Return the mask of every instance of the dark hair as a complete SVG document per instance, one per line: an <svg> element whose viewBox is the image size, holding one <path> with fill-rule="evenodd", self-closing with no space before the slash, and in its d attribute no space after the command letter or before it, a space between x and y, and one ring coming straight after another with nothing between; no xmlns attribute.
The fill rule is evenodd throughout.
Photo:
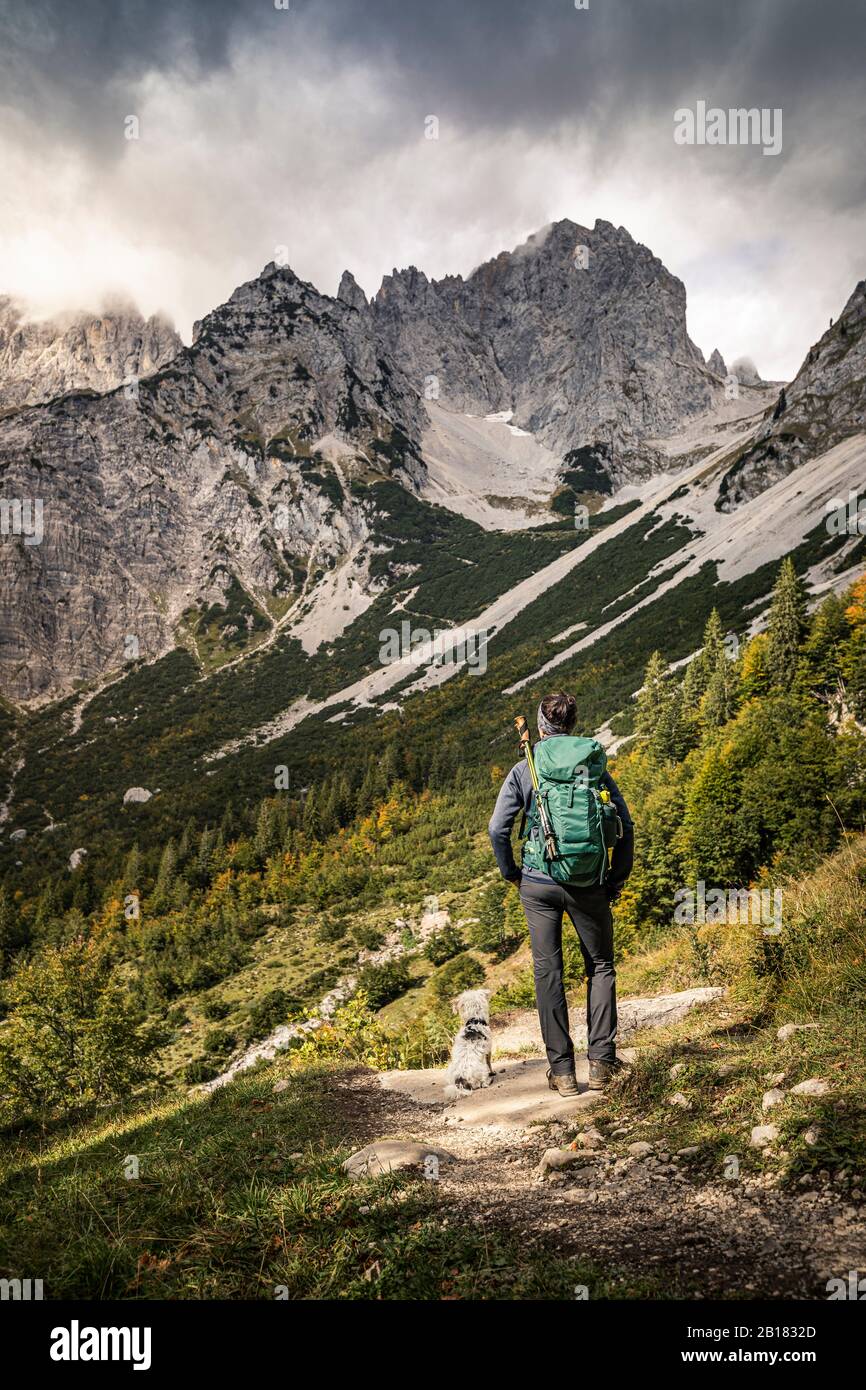
<svg viewBox="0 0 866 1390"><path fill-rule="evenodd" d="M576 702L573 696L565 693L555 693L544 698L541 703L541 708L545 718L554 726L563 730L567 733L571 731L576 721Z"/></svg>

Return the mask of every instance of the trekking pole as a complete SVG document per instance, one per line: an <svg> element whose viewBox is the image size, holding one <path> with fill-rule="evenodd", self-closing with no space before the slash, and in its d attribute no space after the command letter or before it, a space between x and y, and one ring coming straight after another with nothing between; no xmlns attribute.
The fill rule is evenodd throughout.
<svg viewBox="0 0 866 1390"><path fill-rule="evenodd" d="M528 725L524 716L518 716L513 720L519 736L521 752L525 757L529 767L532 784L534 788L546 853L549 862L557 857L557 847L545 804L539 788L539 782L533 758Z"/></svg>

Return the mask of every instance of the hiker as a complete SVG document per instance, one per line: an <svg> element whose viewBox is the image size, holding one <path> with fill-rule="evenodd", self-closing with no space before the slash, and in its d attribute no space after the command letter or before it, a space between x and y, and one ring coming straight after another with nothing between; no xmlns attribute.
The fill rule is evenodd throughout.
<svg viewBox="0 0 866 1390"><path fill-rule="evenodd" d="M542 699L537 716L539 739L533 761L558 856L550 859L535 795L529 756L514 766L503 783L487 830L503 878L517 883L530 934L538 1012L549 1065L548 1084L562 1096L579 1095L563 978L562 933L563 912L567 912L576 930L586 968L589 1089L600 1091L624 1064L616 1058L617 1017L611 904L618 896L633 866L633 824L626 804L607 768L605 751L595 740L573 738L577 704L571 695L557 693ZM522 812L522 868L517 868L510 835L517 815Z"/></svg>

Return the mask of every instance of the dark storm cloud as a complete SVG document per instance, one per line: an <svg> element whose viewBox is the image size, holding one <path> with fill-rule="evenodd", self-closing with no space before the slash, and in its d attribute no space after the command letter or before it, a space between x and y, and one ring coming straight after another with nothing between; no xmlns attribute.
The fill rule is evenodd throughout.
<svg viewBox="0 0 866 1390"><path fill-rule="evenodd" d="M589 11L577 11L569 0L291 0L291 27L269 0L4 0L0 7L0 51L3 55L4 103L23 106L47 121L59 118L92 138L98 138L104 90L153 70L179 69L198 74L226 67L234 40L284 45L287 65L302 62L309 46L326 42L335 65L382 61L399 66L420 104L438 102L461 120L531 130L580 115L621 120L647 104L673 101L689 87L715 101L789 107L792 114L832 100L853 102L861 86L866 7L855 0L591 0ZM712 88L726 87L718 99Z"/></svg>
<svg viewBox="0 0 866 1390"><path fill-rule="evenodd" d="M103 290L116 288L174 315L183 330L286 246L296 271L332 293L347 264L370 292L393 265L418 264L433 275L467 271L557 217L620 221L686 281L697 335L730 354L751 351L779 375L796 367L803 352L863 273L866 173L861 67L866 29L864 0L589 0L589 10L576 10L573 0L290 0L288 12L258 0L0 0L0 228L1 292L12 291L46 311L98 302ZM715 107L782 108L783 153L770 159L749 146L683 147L673 141L674 112L702 100ZM427 115L440 118L441 139L424 139ZM141 117L141 139L124 132L128 114Z"/></svg>
<svg viewBox="0 0 866 1390"><path fill-rule="evenodd" d="M113 151L118 147L107 129L106 112L114 109L119 88L152 69L162 70L180 65L191 73L216 70L227 63L229 38L238 20L238 6L215 0L0 0L0 102L38 122L43 133L81 141L92 150L101 150L109 139Z"/></svg>

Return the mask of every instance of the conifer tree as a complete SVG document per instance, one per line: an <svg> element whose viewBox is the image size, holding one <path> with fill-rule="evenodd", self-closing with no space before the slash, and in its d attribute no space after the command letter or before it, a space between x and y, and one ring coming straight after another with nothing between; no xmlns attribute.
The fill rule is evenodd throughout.
<svg viewBox="0 0 866 1390"><path fill-rule="evenodd" d="M652 740L662 715L668 697L667 686L669 672L667 663L659 651L654 651L650 657L645 670L643 685L637 697L636 725L637 733L646 740Z"/></svg>
<svg viewBox="0 0 866 1390"><path fill-rule="evenodd" d="M320 788L314 787L309 790L305 799L302 821L303 834L309 839L319 839L322 832L322 821L320 809Z"/></svg>
<svg viewBox="0 0 866 1390"><path fill-rule="evenodd" d="M748 642L743 653L739 683L739 698L744 701L764 696L769 691L770 679L767 658L768 639L765 633L757 635Z"/></svg>
<svg viewBox="0 0 866 1390"><path fill-rule="evenodd" d="M170 906L172 892L175 885L176 863L176 847L173 837L165 845L161 857L151 902L151 907L157 911L164 911Z"/></svg>
<svg viewBox="0 0 866 1390"><path fill-rule="evenodd" d="M122 886L125 893L142 890L142 861L138 843L135 841L125 860L122 876Z"/></svg>
<svg viewBox="0 0 866 1390"><path fill-rule="evenodd" d="M716 658L716 664L701 704L701 718L705 726L718 728L728 722L735 712L736 681L732 662L728 660L723 647Z"/></svg>
<svg viewBox="0 0 866 1390"><path fill-rule="evenodd" d="M713 607L705 626L703 638L703 654L707 683L712 676L716 669L719 655L725 653L725 634L718 610Z"/></svg>
<svg viewBox="0 0 866 1390"><path fill-rule="evenodd" d="M683 704L682 689L676 680L668 680L663 690L663 696L655 728L649 739L649 747L654 756L662 762L679 761L687 752L690 740Z"/></svg>
<svg viewBox="0 0 866 1390"><path fill-rule="evenodd" d="M336 784L335 791L335 812L340 826L346 826L352 818L352 794L348 778L343 773Z"/></svg>
<svg viewBox="0 0 866 1390"><path fill-rule="evenodd" d="M682 689L682 700L684 712L688 714L694 713L698 708L706 689L707 679L702 650L694 656L686 668Z"/></svg>
<svg viewBox="0 0 866 1390"><path fill-rule="evenodd" d="M13 899L4 885L0 884L0 973L4 972L14 952L24 944L18 914Z"/></svg>
<svg viewBox="0 0 866 1390"><path fill-rule="evenodd" d="M193 817L189 817L184 827L177 849L177 864L179 869L184 868L188 862L195 842L196 826Z"/></svg>
<svg viewBox="0 0 866 1390"><path fill-rule="evenodd" d="M356 802L357 813L364 815L371 811L377 798L378 782L377 769L375 764L371 758L368 762L365 774L357 793Z"/></svg>
<svg viewBox="0 0 866 1390"><path fill-rule="evenodd" d="M767 629L768 638L767 661L771 681L774 687L788 687L794 682L800 657L800 650L806 630L806 602L804 588L789 556L782 563L774 588Z"/></svg>
<svg viewBox="0 0 866 1390"><path fill-rule="evenodd" d="M253 846L256 856L260 863L264 864L272 852L276 836L274 822L275 804L271 799L267 798L261 802L256 820L256 826L253 838Z"/></svg>
<svg viewBox="0 0 866 1390"><path fill-rule="evenodd" d="M845 615L845 605L842 599L832 593L821 604L812 618L804 649L806 667L811 685L826 689L835 686L842 674L842 646L850 634Z"/></svg>

